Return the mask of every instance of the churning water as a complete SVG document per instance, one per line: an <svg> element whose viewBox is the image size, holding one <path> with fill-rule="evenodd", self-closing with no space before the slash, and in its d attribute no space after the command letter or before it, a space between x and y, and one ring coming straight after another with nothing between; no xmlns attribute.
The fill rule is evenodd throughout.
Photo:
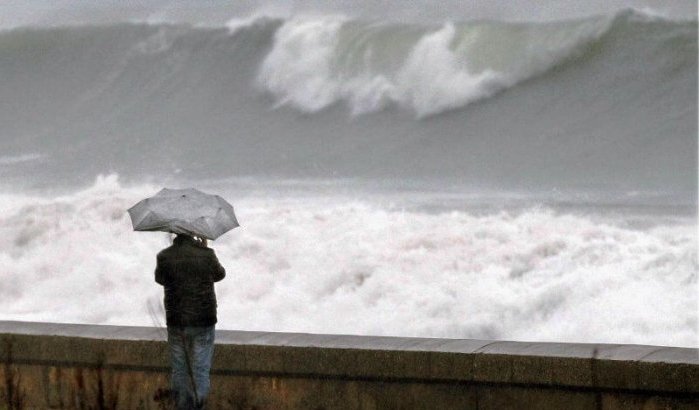
<svg viewBox="0 0 699 410"><path fill-rule="evenodd" d="M234 19L220 26L173 23L105 23L86 25L26 26L0 31L0 319L151 325L148 304L158 304L162 291L152 280L156 252L168 244L166 234L132 232L125 209L164 186L195 186L222 194L235 205L242 226L212 244L229 274L217 287L220 328L525 340L586 341L692 346L697 344L697 20L674 20L627 10L610 15L531 23L487 20L437 23L361 19L324 14Z"/></svg>

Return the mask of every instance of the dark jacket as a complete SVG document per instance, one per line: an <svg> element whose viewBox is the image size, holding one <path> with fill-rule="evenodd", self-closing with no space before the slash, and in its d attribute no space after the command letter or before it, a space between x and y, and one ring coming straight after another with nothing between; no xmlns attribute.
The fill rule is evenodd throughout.
<svg viewBox="0 0 699 410"><path fill-rule="evenodd" d="M155 281L164 286L165 298L166 321L168 326L211 326L217 322L216 311L217 304L213 283L222 280L225 276L225 270L219 262L213 250L201 245L190 238L178 236L172 246L162 250L157 256L157 265L155 271Z"/></svg>

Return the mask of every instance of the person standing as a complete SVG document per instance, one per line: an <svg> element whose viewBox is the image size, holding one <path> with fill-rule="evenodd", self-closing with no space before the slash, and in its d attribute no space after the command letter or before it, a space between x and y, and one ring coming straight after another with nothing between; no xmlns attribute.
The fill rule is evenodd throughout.
<svg viewBox="0 0 699 410"><path fill-rule="evenodd" d="M213 250L207 247L206 239L200 240L186 234L178 234L170 247L164 249L158 253L155 274L155 281L164 287L164 300L172 369L171 378L171 390L178 409L199 409L204 408L210 389L209 375L213 356L217 305L214 287L214 283L223 279L226 273L224 268L219 262Z"/></svg>

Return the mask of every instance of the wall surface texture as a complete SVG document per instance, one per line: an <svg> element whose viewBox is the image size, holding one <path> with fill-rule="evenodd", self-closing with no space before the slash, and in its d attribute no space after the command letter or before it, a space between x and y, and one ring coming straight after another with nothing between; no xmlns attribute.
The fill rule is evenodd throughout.
<svg viewBox="0 0 699 410"><path fill-rule="evenodd" d="M236 331L217 331L210 402L210 409L264 410L270 409L561 409L699 409L699 349L633 345L538 343L455 339L405 338ZM169 366L165 330L155 328L39 323L0 321L0 409L170 409L163 392L167 389Z"/></svg>

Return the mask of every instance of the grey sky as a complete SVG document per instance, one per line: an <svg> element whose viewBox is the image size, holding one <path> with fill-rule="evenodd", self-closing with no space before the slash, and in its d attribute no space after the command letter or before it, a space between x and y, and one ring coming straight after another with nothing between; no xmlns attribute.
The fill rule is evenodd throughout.
<svg viewBox="0 0 699 410"><path fill-rule="evenodd" d="M0 27L6 27L39 24L103 23L130 20L162 20L198 23L220 24L234 17L244 17L259 13L283 16L302 13L335 13L366 18L402 21L431 21L489 19L527 21L554 20L572 18L594 14L609 14L624 8L633 8L650 11L673 18L697 18L697 0L552 0L548 1L534 0L275 0L242 1L238 0L99 0L0 0Z"/></svg>

